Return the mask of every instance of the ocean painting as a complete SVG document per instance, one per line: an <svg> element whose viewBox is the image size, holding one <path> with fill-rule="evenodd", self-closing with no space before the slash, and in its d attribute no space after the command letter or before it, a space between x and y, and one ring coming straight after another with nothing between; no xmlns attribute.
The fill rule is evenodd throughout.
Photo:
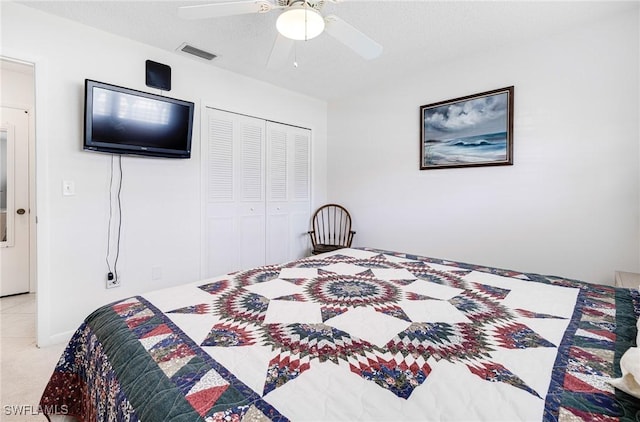
<svg viewBox="0 0 640 422"><path fill-rule="evenodd" d="M492 165L512 165L512 121L513 87L502 89L421 107L422 126L421 131L421 169Z"/></svg>

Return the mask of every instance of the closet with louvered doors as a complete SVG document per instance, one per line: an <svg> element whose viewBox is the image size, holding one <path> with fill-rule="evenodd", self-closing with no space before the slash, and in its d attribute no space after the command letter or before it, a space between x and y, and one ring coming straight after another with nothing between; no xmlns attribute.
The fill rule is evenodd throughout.
<svg viewBox="0 0 640 422"><path fill-rule="evenodd" d="M205 108L203 127L203 190L204 204L203 275L209 277L268 264L277 264L305 256L309 247L306 233L308 229L310 214L310 152L311 130L211 108Z"/></svg>

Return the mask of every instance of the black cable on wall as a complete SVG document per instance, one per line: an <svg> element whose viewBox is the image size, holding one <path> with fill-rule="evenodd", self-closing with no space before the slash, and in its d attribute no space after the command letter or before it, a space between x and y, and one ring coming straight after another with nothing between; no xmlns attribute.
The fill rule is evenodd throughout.
<svg viewBox="0 0 640 422"><path fill-rule="evenodd" d="M116 238L112 241L111 237L114 220L114 203L113 205L114 192L115 160L115 153L111 157L109 192L109 209L108 232L107 250L105 260L107 265L108 271L107 277L109 282L117 286L119 280L117 267L120 253L120 244L122 221L122 212L121 195L123 179L122 160L122 156L118 154L117 182L117 190L115 195L116 199L115 206L117 209L117 227ZM112 266L111 259L112 252L111 247L113 242L115 242L114 248L115 250L115 256Z"/></svg>

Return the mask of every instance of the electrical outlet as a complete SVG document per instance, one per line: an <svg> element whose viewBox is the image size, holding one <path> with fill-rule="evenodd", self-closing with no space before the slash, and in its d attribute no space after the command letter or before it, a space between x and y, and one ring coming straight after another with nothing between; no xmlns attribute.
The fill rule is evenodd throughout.
<svg viewBox="0 0 640 422"><path fill-rule="evenodd" d="M119 287L121 283L122 275L119 273L108 273L107 275L106 284L106 288L112 288Z"/></svg>
<svg viewBox="0 0 640 422"><path fill-rule="evenodd" d="M75 195L75 183L76 182L72 181L63 180L63 195L66 196L71 196Z"/></svg>

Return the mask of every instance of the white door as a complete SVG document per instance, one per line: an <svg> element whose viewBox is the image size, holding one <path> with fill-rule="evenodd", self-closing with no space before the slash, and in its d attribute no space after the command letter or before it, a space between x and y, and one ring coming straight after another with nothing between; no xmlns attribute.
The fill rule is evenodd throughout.
<svg viewBox="0 0 640 422"><path fill-rule="evenodd" d="M28 128L29 122L27 110L7 107L1 107L0 114L0 296L16 294L29 292L29 201Z"/></svg>
<svg viewBox="0 0 640 422"><path fill-rule="evenodd" d="M309 255L311 243L308 233L310 229L311 207L311 131L307 129L294 128L292 135L292 147L290 148L291 164L290 193L289 202L290 224L291 229L289 241L290 249L290 260L302 258Z"/></svg>
<svg viewBox="0 0 640 422"><path fill-rule="evenodd" d="M264 121L259 119L233 113L207 108L206 113L206 151L203 155L206 205L205 210L205 276L210 277L233 271L264 265L265 259L265 235L264 168Z"/></svg>
<svg viewBox="0 0 640 422"><path fill-rule="evenodd" d="M309 241L308 236L310 213L310 150L311 130L273 122L266 122L267 139L267 193L266 264L277 264L304 257L309 249Z"/></svg>
<svg viewBox="0 0 640 422"><path fill-rule="evenodd" d="M204 212L205 226L203 252L203 274L209 277L268 264L278 264L305 256L309 249L308 231L310 214L310 152L311 130L281 124L243 115L207 108L202 130L206 137L203 147Z"/></svg>

